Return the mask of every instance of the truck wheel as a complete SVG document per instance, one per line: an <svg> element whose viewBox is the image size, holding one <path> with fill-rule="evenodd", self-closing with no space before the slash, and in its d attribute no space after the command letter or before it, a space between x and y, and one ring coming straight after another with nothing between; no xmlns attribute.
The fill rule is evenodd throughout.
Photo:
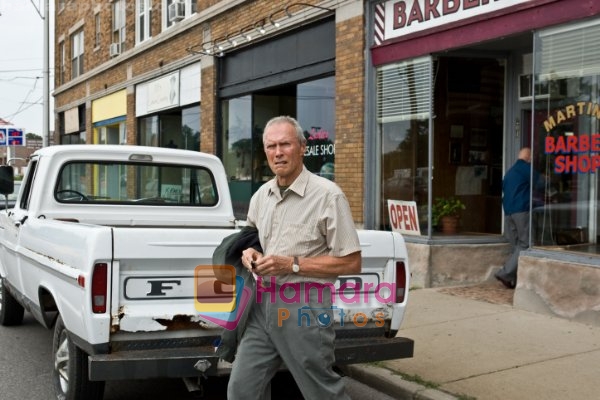
<svg viewBox="0 0 600 400"><path fill-rule="evenodd" d="M5 279L0 276L0 324L4 326L12 326L21 324L24 316L24 309L6 288L4 283Z"/></svg>
<svg viewBox="0 0 600 400"><path fill-rule="evenodd" d="M100 400L103 398L105 381L89 381L88 374L87 354L73 343L69 338L60 314L55 325L53 341L53 347L54 367L52 376L56 397L61 400Z"/></svg>

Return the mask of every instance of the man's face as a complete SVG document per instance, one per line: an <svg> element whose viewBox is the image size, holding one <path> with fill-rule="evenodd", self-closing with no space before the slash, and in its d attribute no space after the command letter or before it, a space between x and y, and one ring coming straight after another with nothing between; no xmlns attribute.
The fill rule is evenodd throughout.
<svg viewBox="0 0 600 400"><path fill-rule="evenodd" d="M301 172L303 168L303 157L306 145L300 143L293 126L286 122L282 122L269 126L265 132L264 149L270 168L277 177L278 184L281 186L289 186Z"/></svg>

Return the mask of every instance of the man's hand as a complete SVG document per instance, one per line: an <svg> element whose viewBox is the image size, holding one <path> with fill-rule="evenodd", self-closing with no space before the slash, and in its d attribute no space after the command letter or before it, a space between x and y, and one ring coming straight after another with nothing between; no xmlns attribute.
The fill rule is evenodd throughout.
<svg viewBox="0 0 600 400"><path fill-rule="evenodd" d="M293 257L275 255L263 256L262 255L255 260L250 262L251 267L253 262L254 268L251 270L259 276L273 276L286 275L292 273L292 269Z"/></svg>
<svg viewBox="0 0 600 400"><path fill-rule="evenodd" d="M259 252L253 248L248 248L242 252L242 262L243 266L252 272L256 272L256 265L257 261L263 257L262 253Z"/></svg>

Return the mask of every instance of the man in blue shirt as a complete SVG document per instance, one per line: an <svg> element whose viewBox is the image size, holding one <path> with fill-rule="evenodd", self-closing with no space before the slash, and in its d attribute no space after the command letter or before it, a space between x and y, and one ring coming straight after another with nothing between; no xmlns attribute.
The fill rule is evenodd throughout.
<svg viewBox="0 0 600 400"><path fill-rule="evenodd" d="M503 283L508 289L514 289L516 285L518 261L520 251L529 247L529 228L531 165L531 148L525 147L519 151L518 159L515 163L507 172L503 180L503 207L505 215L505 235L511 246L511 254L503 266L495 275L496 279Z"/></svg>

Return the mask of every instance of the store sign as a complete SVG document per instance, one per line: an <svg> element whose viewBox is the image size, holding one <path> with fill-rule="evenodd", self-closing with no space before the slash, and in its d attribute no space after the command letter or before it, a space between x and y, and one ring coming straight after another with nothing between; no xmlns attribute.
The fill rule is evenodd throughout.
<svg viewBox="0 0 600 400"><path fill-rule="evenodd" d="M147 92L147 112L151 112L174 107L179 106L180 96L179 71L171 74L167 75L148 83Z"/></svg>
<svg viewBox="0 0 600 400"><path fill-rule="evenodd" d="M401 1L386 1L383 13L384 27L383 40L387 40L429 29L504 9L531 1L533 0L405 0Z"/></svg>
<svg viewBox="0 0 600 400"><path fill-rule="evenodd" d="M388 210L390 222L393 231L403 234L414 235L421 235L416 202L413 201L388 200Z"/></svg>
<svg viewBox="0 0 600 400"><path fill-rule="evenodd" d="M553 130L559 125L577 118L584 117L589 117L600 119L600 104L589 102L577 102L553 111L544 122L544 128L547 134L545 138L544 146L545 154L550 155L554 155L554 172L558 174L585 173L596 173L600 168L600 133L581 134L575 137L574 132L569 131L556 135L552 134Z"/></svg>
<svg viewBox="0 0 600 400"><path fill-rule="evenodd" d="M308 134L304 156L304 160L305 164L310 171L333 181L335 177L334 165L335 155L335 145L333 135L326 129L316 126L312 126L308 132Z"/></svg>
<svg viewBox="0 0 600 400"><path fill-rule="evenodd" d="M25 145L25 138L24 133L22 129L12 128L0 128L0 146L8 146L6 145L14 146L21 146Z"/></svg>
<svg viewBox="0 0 600 400"><path fill-rule="evenodd" d="M330 140L330 136L328 130L324 130L319 127L311 127L307 141L306 146L305 157L312 157L335 156L335 144Z"/></svg>

